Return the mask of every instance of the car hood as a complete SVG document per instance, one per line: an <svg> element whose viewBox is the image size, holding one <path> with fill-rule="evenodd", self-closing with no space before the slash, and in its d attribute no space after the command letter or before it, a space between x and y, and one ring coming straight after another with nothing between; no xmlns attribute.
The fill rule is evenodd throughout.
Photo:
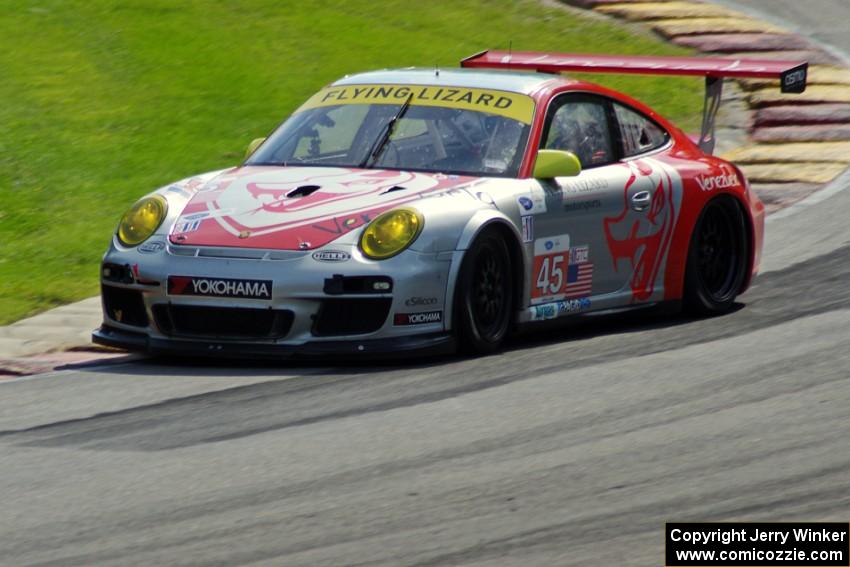
<svg viewBox="0 0 850 567"><path fill-rule="evenodd" d="M311 250L322 246L367 223L385 210L448 190L473 181L474 177L389 170L319 167L272 167L248 166L227 171L207 182L191 198L170 230L170 241L177 245L219 246L289 250Z"/></svg>

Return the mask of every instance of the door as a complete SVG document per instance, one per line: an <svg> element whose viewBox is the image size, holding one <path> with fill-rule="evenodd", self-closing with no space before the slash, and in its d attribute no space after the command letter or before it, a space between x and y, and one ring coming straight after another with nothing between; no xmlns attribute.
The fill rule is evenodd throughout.
<svg viewBox="0 0 850 567"><path fill-rule="evenodd" d="M611 307L626 296L615 293L629 290L634 268L630 258L623 256L617 243L612 247L611 231L618 233L621 225L612 223L612 219L631 220L623 211L642 215L650 211L652 196L652 182L648 177L634 175L633 166L620 161L622 151L613 109L608 99L592 95L570 93L558 97L550 104L539 148L572 151L582 163L582 172L577 176L538 181L546 194L546 213L537 217L531 296L532 304L564 299L578 299L595 296L595 307Z"/></svg>
<svg viewBox="0 0 850 567"><path fill-rule="evenodd" d="M610 101L612 128L621 156L621 166L628 169L628 179L621 189L622 197L618 211L603 220L603 229L612 264L621 272L630 274L624 294L630 303L659 301L664 297L664 275L669 250L682 199L682 185L679 173L665 158L666 149L670 147L670 135L659 125L638 111L615 101Z"/></svg>

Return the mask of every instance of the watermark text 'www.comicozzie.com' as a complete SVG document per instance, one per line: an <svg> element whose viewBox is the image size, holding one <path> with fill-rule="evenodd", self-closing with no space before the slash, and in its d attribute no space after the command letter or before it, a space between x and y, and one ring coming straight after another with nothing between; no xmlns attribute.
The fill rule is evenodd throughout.
<svg viewBox="0 0 850 567"><path fill-rule="evenodd" d="M825 567L850 566L850 524L846 523L667 523L665 530L665 566L670 567L732 566L741 567L770 567L774 566Z"/></svg>

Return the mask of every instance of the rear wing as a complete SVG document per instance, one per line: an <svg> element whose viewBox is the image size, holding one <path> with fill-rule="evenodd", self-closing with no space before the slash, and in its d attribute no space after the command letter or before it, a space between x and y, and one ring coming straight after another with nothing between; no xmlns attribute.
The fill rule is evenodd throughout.
<svg viewBox="0 0 850 567"><path fill-rule="evenodd" d="M782 93L803 93L806 87L808 63L804 61L658 56L624 56L530 52L485 51L461 60L461 66L468 68L495 68L557 73L570 71L574 72L599 73L695 76L704 76L706 80L705 101L699 147L707 153L712 153L715 145L714 131L717 112L720 106L723 78L748 78L779 79Z"/></svg>

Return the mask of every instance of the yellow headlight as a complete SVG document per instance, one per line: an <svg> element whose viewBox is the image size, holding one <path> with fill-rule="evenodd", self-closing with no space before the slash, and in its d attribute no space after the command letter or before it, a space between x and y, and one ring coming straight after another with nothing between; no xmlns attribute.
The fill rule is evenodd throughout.
<svg viewBox="0 0 850 567"><path fill-rule="evenodd" d="M402 208L389 211L380 215L369 224L362 234L360 241L360 248L365 256L377 260L389 258L401 252L411 244L421 232L424 222L421 214L416 210L409 208Z"/></svg>
<svg viewBox="0 0 850 567"><path fill-rule="evenodd" d="M123 245L131 247L140 244L152 235L161 224L167 213L167 201L159 195L155 195L141 199L136 203L124 214L118 227L117 236Z"/></svg>

